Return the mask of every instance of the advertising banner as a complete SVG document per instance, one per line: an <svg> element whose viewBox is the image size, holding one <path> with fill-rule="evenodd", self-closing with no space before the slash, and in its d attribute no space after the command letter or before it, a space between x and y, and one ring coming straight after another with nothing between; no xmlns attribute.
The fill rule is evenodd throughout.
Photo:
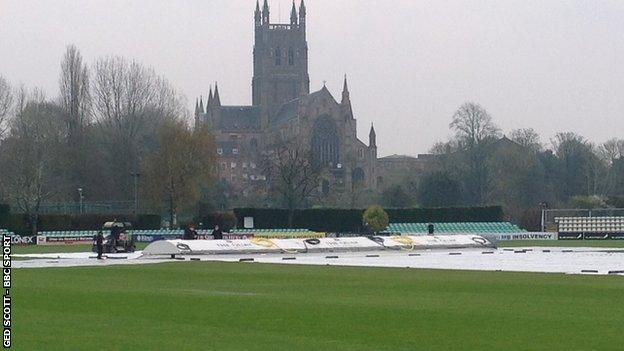
<svg viewBox="0 0 624 351"><path fill-rule="evenodd" d="M583 234L581 233L568 233L560 232L558 235L558 239L561 240L582 240L583 238Z"/></svg>
<svg viewBox="0 0 624 351"><path fill-rule="evenodd" d="M584 234L583 238L586 240L606 240L610 239L610 234L606 233L584 233Z"/></svg>
<svg viewBox="0 0 624 351"><path fill-rule="evenodd" d="M28 236L12 235L11 238L11 244L14 245L28 245L35 244L36 242L36 237L34 236Z"/></svg>
<svg viewBox="0 0 624 351"><path fill-rule="evenodd" d="M610 235L610 238L614 240L624 240L624 233L615 233Z"/></svg>
<svg viewBox="0 0 624 351"><path fill-rule="evenodd" d="M93 244L93 238L88 236L37 236L36 241L37 245L63 245L84 244Z"/></svg>
<svg viewBox="0 0 624 351"><path fill-rule="evenodd" d="M558 232L522 232L520 233L512 233L496 234L498 235L497 239L501 241L512 240L558 240Z"/></svg>

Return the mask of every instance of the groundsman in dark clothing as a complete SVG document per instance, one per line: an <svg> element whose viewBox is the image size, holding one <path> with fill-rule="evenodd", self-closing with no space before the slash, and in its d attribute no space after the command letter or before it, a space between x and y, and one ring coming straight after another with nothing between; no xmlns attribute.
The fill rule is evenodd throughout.
<svg viewBox="0 0 624 351"><path fill-rule="evenodd" d="M193 225L189 225L185 230L183 238L185 240L196 240L198 235L198 234Z"/></svg>
<svg viewBox="0 0 624 351"><path fill-rule="evenodd" d="M223 239L223 233L219 226L220 225L215 225L215 227L212 233L213 237L215 240L219 240Z"/></svg>
<svg viewBox="0 0 624 351"><path fill-rule="evenodd" d="M97 259L102 259L103 249L103 245L104 237L102 231L101 232L100 230L96 236L96 242L97 254Z"/></svg>

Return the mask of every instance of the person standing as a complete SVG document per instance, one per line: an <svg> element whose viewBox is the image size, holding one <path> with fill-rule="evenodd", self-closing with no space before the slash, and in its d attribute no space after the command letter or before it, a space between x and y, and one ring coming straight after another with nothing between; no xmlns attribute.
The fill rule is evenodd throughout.
<svg viewBox="0 0 624 351"><path fill-rule="evenodd" d="M97 259L102 259L103 249L103 241L104 239L102 231L99 231L97 235L96 236L96 242L97 254Z"/></svg>
<svg viewBox="0 0 624 351"><path fill-rule="evenodd" d="M223 238L223 233L218 224L217 225L216 224L212 233L214 239L217 240L222 240Z"/></svg>

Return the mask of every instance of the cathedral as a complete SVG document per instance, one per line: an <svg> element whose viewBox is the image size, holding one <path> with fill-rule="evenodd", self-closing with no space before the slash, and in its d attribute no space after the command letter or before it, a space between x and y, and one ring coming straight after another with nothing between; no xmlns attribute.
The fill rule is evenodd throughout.
<svg viewBox="0 0 624 351"><path fill-rule="evenodd" d="M263 154L272 143L279 139L297 140L307 146L314 159L327 167L327 171L319 187L322 193L343 193L357 189L373 192L379 190L383 182L383 177L376 168L387 170L396 161L396 157L378 159L375 129L371 126L367 144L360 140L356 133L356 120L353 114L346 76L339 102L325 86L311 93L308 69L308 47L306 37L306 5L302 0L298 10L293 2L289 23L271 23L269 3L265 0L262 9L257 1L254 15L255 37L253 54L252 104L239 106L223 105L217 84L210 91L205 107L202 98L196 103L195 124L205 123L214 135L217 142L218 176L221 181L228 183L232 196L245 198L268 191L268 180L261 166Z"/></svg>

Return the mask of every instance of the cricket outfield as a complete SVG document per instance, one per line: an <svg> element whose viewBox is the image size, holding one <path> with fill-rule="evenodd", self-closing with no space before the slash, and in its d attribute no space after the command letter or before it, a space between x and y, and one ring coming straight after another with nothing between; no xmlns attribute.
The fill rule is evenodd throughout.
<svg viewBox="0 0 624 351"><path fill-rule="evenodd" d="M118 350L378 350L555 350L619 350L624 342L624 278L620 276L603 276L502 272L433 270L397 268L321 266L210 262L179 262L146 265L27 269L13 270L13 348L17 350L76 350L95 349Z"/></svg>

